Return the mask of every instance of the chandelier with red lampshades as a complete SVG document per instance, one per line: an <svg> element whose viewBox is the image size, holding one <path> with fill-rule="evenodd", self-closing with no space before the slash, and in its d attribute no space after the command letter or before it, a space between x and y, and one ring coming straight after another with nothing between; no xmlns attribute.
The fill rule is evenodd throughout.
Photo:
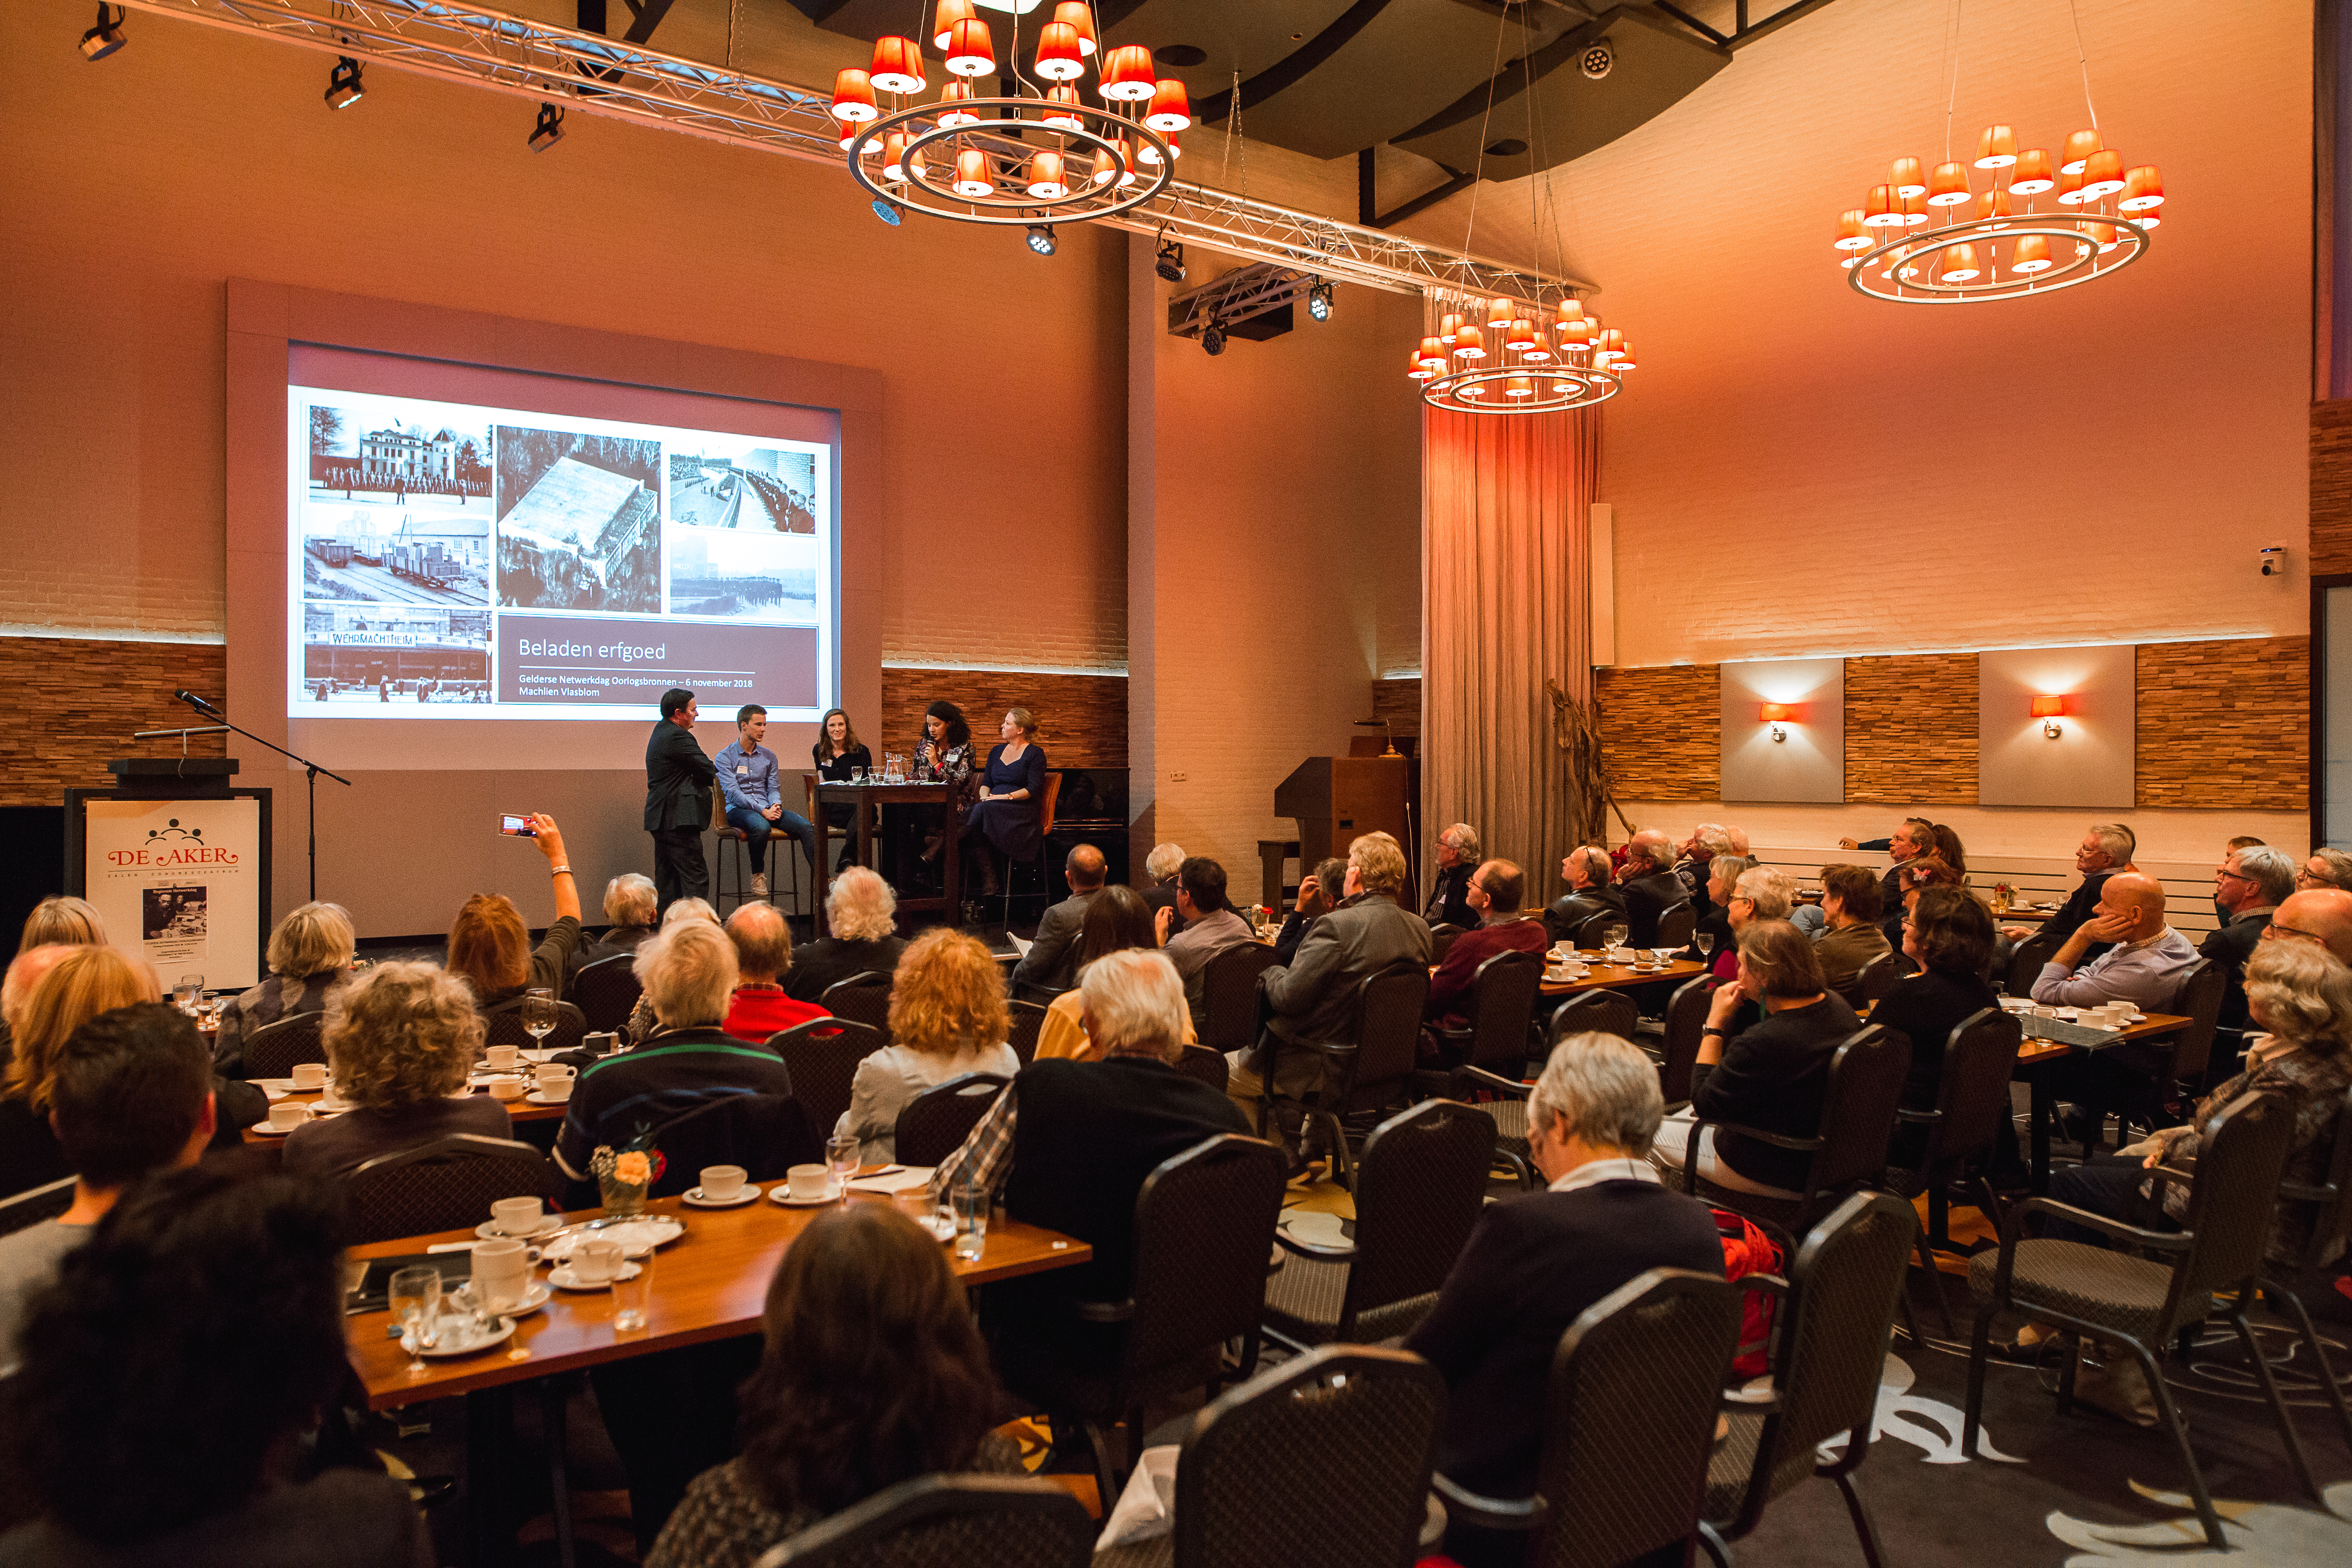
<svg viewBox="0 0 2352 1568"><path fill-rule="evenodd" d="M1917 156L1896 157L1885 182L1870 188L1862 205L1841 214L1833 243L1852 288L1869 297L1906 304L2018 299L2105 279L2146 254L2166 201L2160 172L2154 163L2135 165L2102 141L2077 17L2074 26L2090 128L2069 133L2055 154L2042 147L2021 147L2013 126L1996 123L1981 131L1973 163L1965 165L1951 155L1951 121L1959 77L1955 37L1944 157L1929 173Z"/></svg>
<svg viewBox="0 0 2352 1568"><path fill-rule="evenodd" d="M934 0L929 41L943 56L948 78L929 101L930 64L916 38L887 35L877 41L870 68L839 71L831 105L852 175L874 195L876 213L895 225L906 210L963 222L1028 228L1031 247L1050 255L1055 225L1107 217L1149 201L1168 184L1181 153L1176 134L1192 123L1184 83L1157 76L1150 49L1141 45L1102 46L1091 4L1061 0L1038 32L1029 74L1019 68L1021 16L1003 16L1010 96L979 96L975 79L998 72L998 41L971 0ZM1097 78L1090 90L1082 85L1090 68Z"/></svg>

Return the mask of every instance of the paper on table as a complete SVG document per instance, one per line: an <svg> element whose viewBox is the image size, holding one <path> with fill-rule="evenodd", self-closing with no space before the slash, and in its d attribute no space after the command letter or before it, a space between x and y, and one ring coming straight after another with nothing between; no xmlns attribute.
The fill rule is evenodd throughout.
<svg viewBox="0 0 2352 1568"><path fill-rule="evenodd" d="M887 1195L925 1186L933 1175L933 1167L909 1166L887 1173L852 1180L847 1184L852 1191Z"/></svg>
<svg viewBox="0 0 2352 1568"><path fill-rule="evenodd" d="M1024 958L1034 945L1033 942L1024 939L1016 934L1008 932L1009 939L1019 954Z"/></svg>

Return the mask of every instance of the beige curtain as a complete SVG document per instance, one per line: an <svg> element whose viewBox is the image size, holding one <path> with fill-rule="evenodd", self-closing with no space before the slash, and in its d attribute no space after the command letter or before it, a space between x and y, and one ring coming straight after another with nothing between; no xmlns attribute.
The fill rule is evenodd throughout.
<svg viewBox="0 0 2352 1568"><path fill-rule="evenodd" d="M1436 836L1448 823L1466 822L1478 829L1486 856L1517 861L1528 873L1528 900L1549 900L1559 887L1559 864L1584 824L1556 737L1556 715L1548 680L1580 705L1591 700L1588 537L1599 459L1599 411L1522 416L1484 416L1424 409L1425 596L1422 749L1426 821L1422 833L1424 874L1433 863Z"/></svg>

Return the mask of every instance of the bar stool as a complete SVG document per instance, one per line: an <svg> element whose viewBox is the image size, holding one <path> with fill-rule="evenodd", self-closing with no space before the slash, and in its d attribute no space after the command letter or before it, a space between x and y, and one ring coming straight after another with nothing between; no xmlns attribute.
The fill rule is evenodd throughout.
<svg viewBox="0 0 2352 1568"><path fill-rule="evenodd" d="M726 820L723 794L713 791L713 834L720 840L719 863L714 881L714 908L722 919L729 911L724 901L730 896L727 873L731 860L734 874L733 896L738 907L755 897L751 892L747 833ZM797 840L784 832L779 831L770 834L769 855L772 875L767 902L797 913L802 893L795 853L800 847Z"/></svg>

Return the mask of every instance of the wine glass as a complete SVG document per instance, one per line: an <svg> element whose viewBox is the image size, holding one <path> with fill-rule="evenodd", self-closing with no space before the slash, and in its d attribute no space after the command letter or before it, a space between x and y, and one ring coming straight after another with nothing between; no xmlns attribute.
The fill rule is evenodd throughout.
<svg viewBox="0 0 2352 1568"><path fill-rule="evenodd" d="M543 1049L545 1037L552 1032L558 1023L557 1005L551 988L531 988L526 992L520 1006L520 1016L524 1028L533 1038L535 1047Z"/></svg>
<svg viewBox="0 0 2352 1568"><path fill-rule="evenodd" d="M1612 951L1622 946L1630 938L1630 926L1624 923L1612 923L1603 929L1601 934L1603 947Z"/></svg>
<svg viewBox="0 0 2352 1568"><path fill-rule="evenodd" d="M205 986L205 976L199 973L189 973L180 976L173 989L173 1002L184 1013L193 1015L196 1012Z"/></svg>
<svg viewBox="0 0 2352 1568"><path fill-rule="evenodd" d="M402 1345L411 1353L410 1374L415 1376L425 1371L420 1352L437 1343L437 1319L444 1281L438 1269L429 1265L404 1268L394 1273L388 1284L388 1296L393 1320L402 1330Z"/></svg>
<svg viewBox="0 0 2352 1568"><path fill-rule="evenodd" d="M1694 931L1692 942L1704 959L1711 960L1717 939L1716 932L1709 931Z"/></svg>

